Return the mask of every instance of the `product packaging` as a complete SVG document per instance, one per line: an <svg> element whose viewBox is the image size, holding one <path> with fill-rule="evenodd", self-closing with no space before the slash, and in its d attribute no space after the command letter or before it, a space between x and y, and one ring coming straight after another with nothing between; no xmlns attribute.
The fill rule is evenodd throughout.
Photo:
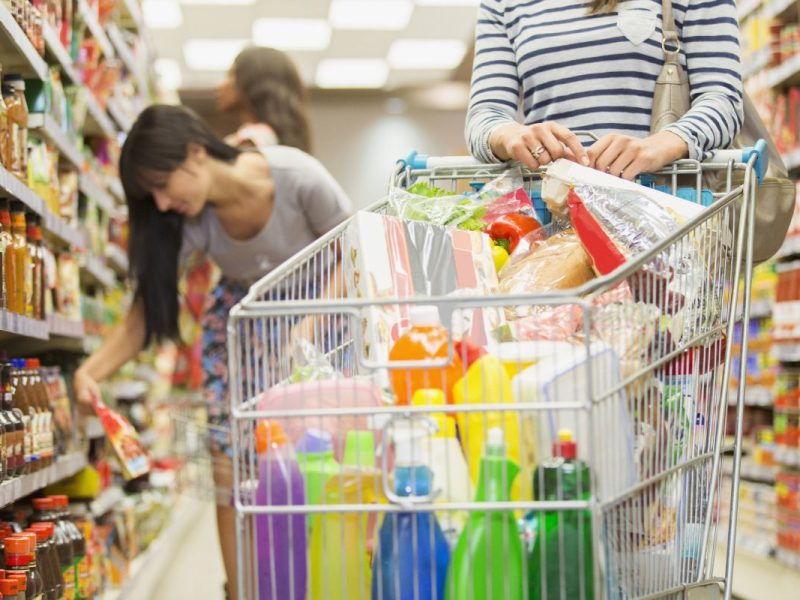
<svg viewBox="0 0 800 600"><path fill-rule="evenodd" d="M93 398L93 408L105 431L111 445L119 461L125 479L130 480L147 474L150 470L150 459L135 429L125 417L109 408L99 398Z"/></svg>

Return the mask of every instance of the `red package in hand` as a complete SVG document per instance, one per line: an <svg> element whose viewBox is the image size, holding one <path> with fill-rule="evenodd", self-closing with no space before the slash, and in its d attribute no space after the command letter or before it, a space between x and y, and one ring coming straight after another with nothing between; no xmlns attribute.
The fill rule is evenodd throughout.
<svg viewBox="0 0 800 600"><path fill-rule="evenodd" d="M124 477L128 480L136 478L146 474L150 471L150 458L135 429L125 417L109 408L95 397L92 404L95 412L120 463Z"/></svg>

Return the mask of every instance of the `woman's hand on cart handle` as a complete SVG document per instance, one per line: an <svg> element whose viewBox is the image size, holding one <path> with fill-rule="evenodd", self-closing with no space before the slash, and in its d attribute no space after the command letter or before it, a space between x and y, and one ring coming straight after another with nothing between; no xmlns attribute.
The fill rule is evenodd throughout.
<svg viewBox="0 0 800 600"><path fill-rule="evenodd" d="M624 179L633 180L642 173L656 171L671 163L688 155L688 144L675 134L667 131L663 131L645 138L640 138L619 134L608 134L589 147L588 153L593 167Z"/></svg>
<svg viewBox="0 0 800 600"><path fill-rule="evenodd" d="M517 123L509 123L500 125L492 130L489 139L490 150L501 160L518 160L529 168L535 170L560 158L568 158L589 167L590 159L578 136L559 123L550 121L531 125L524 125Z"/></svg>

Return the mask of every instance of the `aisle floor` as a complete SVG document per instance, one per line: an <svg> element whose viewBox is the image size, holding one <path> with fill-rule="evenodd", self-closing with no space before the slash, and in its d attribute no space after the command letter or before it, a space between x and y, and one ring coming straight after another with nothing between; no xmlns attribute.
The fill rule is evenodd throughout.
<svg viewBox="0 0 800 600"><path fill-rule="evenodd" d="M179 549L172 558L172 562L164 569L165 576L161 579L151 600L196 600L200 598L207 600L224 600L223 586L225 579L224 570L218 544L214 506L210 503L204 503L202 514L187 533Z"/></svg>

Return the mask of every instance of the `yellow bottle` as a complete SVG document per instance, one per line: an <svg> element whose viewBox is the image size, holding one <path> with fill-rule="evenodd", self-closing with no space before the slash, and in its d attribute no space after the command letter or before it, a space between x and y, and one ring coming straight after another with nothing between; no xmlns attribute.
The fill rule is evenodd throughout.
<svg viewBox="0 0 800 600"><path fill-rule="evenodd" d="M512 499L517 500L521 498L527 500L531 498L531 487L529 483L529 475L534 465L529 463L530 449L521 447L520 418L518 411L488 411L484 412L458 413L457 417L462 444L467 461L472 482L477 484L480 465L488 433L491 428L498 427L502 429L506 441L508 457L522 467L521 473L527 477L518 477L512 489ZM486 355L474 362L463 377L455 384L453 391L455 406L474 404L509 404L514 402L509 375L503 363L494 356Z"/></svg>
<svg viewBox="0 0 800 600"><path fill-rule="evenodd" d="M346 513L317 513L312 516L310 552L309 600L348 600L356 598L371 598L372 562L367 548L368 532L368 514L364 512ZM324 503L335 505L372 504L386 501L382 489L381 472L375 469L364 469L344 467L341 474L331 477L326 484L323 495Z"/></svg>
<svg viewBox="0 0 800 600"><path fill-rule="evenodd" d="M14 311L24 316L27 311L26 285L29 266L29 257L27 241L27 232L24 206L18 202L12 202L12 244L14 249L15 263L14 299L13 304L9 303Z"/></svg>

